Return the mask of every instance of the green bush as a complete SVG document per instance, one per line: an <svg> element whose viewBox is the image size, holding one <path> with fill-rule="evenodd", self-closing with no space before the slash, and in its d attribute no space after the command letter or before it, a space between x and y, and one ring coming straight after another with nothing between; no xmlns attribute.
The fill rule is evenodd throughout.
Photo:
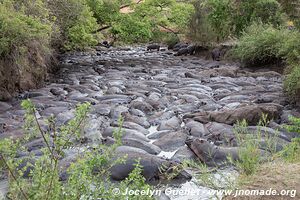
<svg viewBox="0 0 300 200"><path fill-rule="evenodd" d="M7 195L9 199L47 199L51 200L68 199L72 200L79 199L116 199L120 200L131 199L140 199L140 196L123 195L126 189L149 189L152 187L145 183L145 179L142 175L142 167L138 161L134 170L130 173L128 178L118 184L110 182L109 170L113 165L125 162L125 158L113 159L115 149L121 144L122 128L117 129L113 135L117 142L110 146L93 144L93 149L86 146L82 146L80 151L85 153L77 153L71 157L77 162L71 162L67 169L68 177L66 181L60 181L61 166L59 164L59 160L65 157L65 151L69 149L78 147L78 142L82 136L83 130L86 124L87 116L90 106L89 102L76 106L75 117L66 124L58 127L54 117L50 116L45 122L49 128L44 132L40 127L40 122L37 118L36 113L36 109L30 100L26 100L22 102L22 107L26 110L24 130L25 138L16 140L8 139L0 140L0 155L1 161L0 165L1 171L7 170L9 173L9 191ZM42 138L45 147L41 149L43 156L37 157L29 153L28 157L15 159L16 151L27 151L23 143L38 137ZM30 166L30 172L28 178L23 177L24 173ZM119 188L121 193L114 193L114 188ZM120 120L119 124L121 128L124 121ZM154 199L151 197L143 196L147 199ZM28 163L21 166L20 163ZM29 160L35 162L25 162Z"/></svg>
<svg viewBox="0 0 300 200"><path fill-rule="evenodd" d="M121 41L127 43L134 43L149 42L153 35L152 31L152 26L149 20L142 20L137 16L135 15L125 14L119 17L119 18L112 28L111 32L115 35L116 38Z"/></svg>
<svg viewBox="0 0 300 200"><path fill-rule="evenodd" d="M260 22L268 24L271 24L276 27L282 25L284 21L284 15L282 11L279 3L275 0L264 0L242 1L237 2L232 0L205 0L203 1L196 1L194 4L196 12L194 14L191 26L193 32L198 32L195 30L199 29L200 33L198 36L198 38L200 34L205 38L209 38L207 39L218 42L224 41L233 36L238 36L251 24L255 22ZM200 39L202 41L206 39Z"/></svg>
<svg viewBox="0 0 300 200"><path fill-rule="evenodd" d="M296 60L299 51L299 47L293 48L294 42L298 40L299 34L284 27L277 29L270 25L258 23L253 24L244 31L242 35L239 39L238 44L232 52L234 56L239 59L243 62L247 64L252 64L269 63L273 61L282 60Z"/></svg>
<svg viewBox="0 0 300 200"><path fill-rule="evenodd" d="M294 101L299 101L300 95L300 65L293 66L291 72L287 75L284 81L284 86L285 90L293 102Z"/></svg>
<svg viewBox="0 0 300 200"><path fill-rule="evenodd" d="M50 48L49 47L51 32L51 25L43 23L41 19L34 17L26 15L23 11L17 11L11 3L0 3L0 36L1 34L0 41L0 55L4 56L8 54L13 50L19 50L29 45L31 42L36 41L40 43L46 49Z"/></svg>
<svg viewBox="0 0 300 200"><path fill-rule="evenodd" d="M276 0L256 0L252 1L241 1L235 8L235 9L232 20L234 24L235 34L240 35L244 30L246 28L251 24L254 22L259 22L272 24L273 26L277 26L283 23L283 17L280 5Z"/></svg>
<svg viewBox="0 0 300 200"><path fill-rule="evenodd" d="M223 40L229 36L231 32L232 25L232 21L233 7L233 2L230 0L207 0L201 5L205 8L203 9L208 9L208 15L207 13L208 18L207 18L214 32L217 33L218 38L217 41Z"/></svg>
<svg viewBox="0 0 300 200"><path fill-rule="evenodd" d="M48 6L50 11L51 16L54 18L54 22L57 26L61 34L56 39L56 44L60 45L66 50L81 50L87 47L92 46L97 44L97 36L93 33L97 30L98 26L95 18L94 18L89 6L87 5L85 0L54 0L48 2Z"/></svg>
<svg viewBox="0 0 300 200"><path fill-rule="evenodd" d="M288 118L291 123L290 125L286 125L285 128L290 132L294 132L299 133L299 136L295 138L293 138L291 143L285 146L284 148L279 154L283 159L289 162L300 162L300 155L299 157L300 151L300 118L297 118L292 116ZM299 76L299 73L298 74Z"/></svg>

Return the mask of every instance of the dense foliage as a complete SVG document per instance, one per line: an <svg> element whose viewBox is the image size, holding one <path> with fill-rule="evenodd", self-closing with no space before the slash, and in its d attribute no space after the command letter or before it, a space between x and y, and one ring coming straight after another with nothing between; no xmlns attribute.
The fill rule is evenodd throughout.
<svg viewBox="0 0 300 200"><path fill-rule="evenodd" d="M278 26L283 23L285 19L285 15L282 11L281 6L279 2L275 0L258 0L248 1L242 0L238 1L234 0L204 0L202 1L196 1L194 4L196 9L191 26L192 30L200 28L207 33L208 42L215 41L219 42L226 40L231 37L239 36L244 30L246 28L254 22L259 22L271 24L275 26ZM214 38L209 35L211 31L215 36ZM204 25L206 28L202 29ZM195 25L195 21L198 22Z"/></svg>
<svg viewBox="0 0 300 200"><path fill-rule="evenodd" d="M18 10L14 7L12 3L8 2L0 3L0 53L3 57L9 54L13 51L20 50L27 47L32 41L37 41L43 44L46 49L49 45L51 33L51 24L47 22L48 23L42 23L42 19L40 18L28 15L26 13L23 9Z"/></svg>

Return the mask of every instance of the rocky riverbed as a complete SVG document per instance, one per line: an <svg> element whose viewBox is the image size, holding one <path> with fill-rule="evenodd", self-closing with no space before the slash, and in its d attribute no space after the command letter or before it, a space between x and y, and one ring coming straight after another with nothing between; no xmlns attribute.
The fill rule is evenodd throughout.
<svg viewBox="0 0 300 200"><path fill-rule="evenodd" d="M50 83L40 89L21 94L11 102L0 102L0 138L22 136L22 125L24 112L21 108L20 103L22 98L30 98L37 108L39 120L54 114L58 124L64 124L73 117L76 104L85 102L89 102L93 105L83 137L86 144L93 143L108 143L113 142L112 133L114 129L118 125L117 121L120 115L124 117L123 132L123 145L117 149L118 155L128 155L127 162L112 169L112 179L121 180L127 176L135 159L140 157L142 165L147 166L148 170L143 173L149 182L158 178L159 168L161 164L172 166L187 159L195 160L199 159L209 165L214 166L224 161L228 155L235 157L237 144L233 129L234 123L238 120L246 119L249 124L249 131L254 131L263 113L266 113L271 121L263 130L265 134L274 135L278 129L278 151L295 136L284 131L279 125L288 121L288 116L294 112L286 100L282 88L282 75L274 71L265 69L253 71L240 68L238 64L206 60L193 56L183 56L175 57L171 51L148 52L145 47L134 47L130 48L114 48L93 52L67 54L62 57L60 70L58 74L52 77ZM41 153L39 149L44 146L39 138L27 144L28 150L34 152L37 156ZM67 162L73 151L69 151L61 162ZM178 179L189 180L190 176L182 173ZM211 157L207 156L208 151L215 154ZM20 152L20 156L26 156L26 152ZM262 144L261 151L267 151Z"/></svg>

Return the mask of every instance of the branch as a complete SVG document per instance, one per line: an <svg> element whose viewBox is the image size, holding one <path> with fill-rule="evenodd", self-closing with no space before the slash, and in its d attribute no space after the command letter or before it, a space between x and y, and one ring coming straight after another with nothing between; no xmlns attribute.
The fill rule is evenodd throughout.
<svg viewBox="0 0 300 200"><path fill-rule="evenodd" d="M20 190L21 194L23 195L26 200L27 200L29 199L25 192L23 190L20 186L18 181L17 180L17 179L9 166L4 157L1 153L0 156L4 163L8 169L11 175L16 182L19 190Z"/></svg>
<svg viewBox="0 0 300 200"><path fill-rule="evenodd" d="M91 33L96 33L102 31L111 27L110 25L106 25L106 26L100 28L93 32Z"/></svg>
<svg viewBox="0 0 300 200"><path fill-rule="evenodd" d="M162 25L159 25L160 27L165 29L175 34L179 34L179 32L177 31L172 30L172 29Z"/></svg>
<svg viewBox="0 0 300 200"><path fill-rule="evenodd" d="M35 109L33 109L33 114L38 127L39 131L43 138L44 142L45 142L48 149L52 157L55 158L52 150L47 140L41 127L38 121L36 114Z"/></svg>

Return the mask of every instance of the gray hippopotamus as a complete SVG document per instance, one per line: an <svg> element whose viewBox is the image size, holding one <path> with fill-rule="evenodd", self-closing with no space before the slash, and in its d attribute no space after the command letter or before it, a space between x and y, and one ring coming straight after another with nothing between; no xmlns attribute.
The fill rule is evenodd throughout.
<svg viewBox="0 0 300 200"><path fill-rule="evenodd" d="M173 51L178 51L183 48L187 48L189 46L188 43L178 43L173 47Z"/></svg>
<svg viewBox="0 0 300 200"><path fill-rule="evenodd" d="M160 49L160 45L154 44L149 45L147 47L147 51L155 50L159 51Z"/></svg>
<svg viewBox="0 0 300 200"><path fill-rule="evenodd" d="M221 52L219 48L214 48L211 53L212 57L213 60L216 61L220 61L221 57Z"/></svg>
<svg viewBox="0 0 300 200"><path fill-rule="evenodd" d="M143 150L138 148L126 146L119 146L116 150L116 158L125 158L126 161L122 163L114 165L110 170L111 174L111 178L114 180L124 180L132 171L135 167L135 163L139 162L142 167L142 173L148 182L158 180L163 178L165 173L171 172L174 167L178 165L178 163L166 160L150 154ZM181 171L176 177L176 179L191 179L191 176L184 171Z"/></svg>

